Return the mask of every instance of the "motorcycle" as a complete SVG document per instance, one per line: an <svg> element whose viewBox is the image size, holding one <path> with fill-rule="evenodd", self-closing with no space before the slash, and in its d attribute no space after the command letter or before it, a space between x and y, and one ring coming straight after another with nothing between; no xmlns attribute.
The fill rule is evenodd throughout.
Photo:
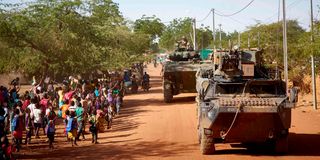
<svg viewBox="0 0 320 160"><path fill-rule="evenodd" d="M133 81L132 84L131 89L131 93L136 94L138 91L138 84L137 83Z"/></svg>
<svg viewBox="0 0 320 160"><path fill-rule="evenodd" d="M143 91L149 91L150 87L149 82L142 82L142 87Z"/></svg>
<svg viewBox="0 0 320 160"><path fill-rule="evenodd" d="M130 90L132 86L132 82L130 81L128 81L124 83L124 93L126 94L128 94L132 91Z"/></svg>

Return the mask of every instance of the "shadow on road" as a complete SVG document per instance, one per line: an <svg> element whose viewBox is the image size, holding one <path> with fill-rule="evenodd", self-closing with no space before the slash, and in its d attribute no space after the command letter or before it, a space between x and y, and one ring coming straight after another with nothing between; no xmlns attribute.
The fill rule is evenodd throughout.
<svg viewBox="0 0 320 160"><path fill-rule="evenodd" d="M57 149L52 151L48 150L41 150L40 154L34 155L26 155L18 159L70 159L70 155L73 155L72 159L117 159L130 159L128 160L134 159L150 157L156 156L157 158L162 157L162 158L180 155L187 153L192 149L193 145L180 145L176 143L165 142L158 140L152 141L148 141L134 142L139 139L134 139L130 140L126 140L126 144L120 145L118 141L113 141L91 146L66 147Z"/></svg>
<svg viewBox="0 0 320 160"><path fill-rule="evenodd" d="M289 153L280 155L281 156L320 156L320 150L319 146L320 142L320 135L318 134L302 134L290 133L289 138ZM270 145L264 144L252 144L244 146L245 145L237 144L232 144L232 149L217 150L215 153L220 155L225 154L236 154L241 155L262 156L280 156L278 155L280 154L275 154L274 151Z"/></svg>
<svg viewBox="0 0 320 160"><path fill-rule="evenodd" d="M195 102L195 96L188 96L184 97L174 97L172 102L170 103L166 103L162 100L164 99L154 98L149 98L141 100L134 99L130 99L126 100L126 104L125 102L126 107L131 107L146 106L158 106L169 107L174 105L178 105L182 107L184 107L185 104L194 104ZM143 110L139 109L139 111L137 111L133 109L132 111L135 112L143 112L147 110Z"/></svg>
<svg viewBox="0 0 320 160"><path fill-rule="evenodd" d="M162 89L160 88L152 88L148 91L144 91L140 90L139 91L137 94L137 95L146 94L157 94L162 93Z"/></svg>
<svg viewBox="0 0 320 160"><path fill-rule="evenodd" d="M320 156L320 134L306 134L294 133L290 133L289 140L289 155L304 156Z"/></svg>
<svg viewBox="0 0 320 160"><path fill-rule="evenodd" d="M188 96L186 97L174 97L172 103L180 103L178 104L183 103L194 103L195 101L195 96ZM170 102L169 104L171 104Z"/></svg>
<svg viewBox="0 0 320 160"><path fill-rule="evenodd" d="M150 86L154 88L155 87L162 87L163 84L161 83L163 83L162 80L163 79L159 79L155 80L151 80L150 85Z"/></svg>

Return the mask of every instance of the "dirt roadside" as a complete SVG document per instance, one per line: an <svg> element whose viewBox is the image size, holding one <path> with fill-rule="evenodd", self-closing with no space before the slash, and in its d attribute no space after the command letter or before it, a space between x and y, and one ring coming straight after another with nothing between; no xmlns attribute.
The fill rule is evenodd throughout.
<svg viewBox="0 0 320 160"><path fill-rule="evenodd" d="M111 130L99 134L99 140L100 144L95 145L91 144L91 134L86 135L87 140L79 142L77 147L72 147L66 141L62 133L63 125L58 125L55 147L53 151L48 149L45 136L43 134L40 139L34 139L29 147L24 146L23 151L17 155L19 159L184 159L215 159L219 160L224 159L289 159L320 159L320 111L314 111L309 103L299 103L297 107L292 113L292 127L290 131L289 154L281 156L274 155L263 148L258 146L252 150L248 150L244 148L233 148L228 144L220 144L216 145L217 155L202 156L199 150L196 127L197 122L196 115L196 109L194 100L195 94L185 94L175 97L173 103L169 104L164 104L161 86L160 67L156 68L149 66L148 71L151 76L151 83L152 89L148 92L140 92L134 95L129 95L125 97L125 103L120 115L114 120L114 124Z"/></svg>

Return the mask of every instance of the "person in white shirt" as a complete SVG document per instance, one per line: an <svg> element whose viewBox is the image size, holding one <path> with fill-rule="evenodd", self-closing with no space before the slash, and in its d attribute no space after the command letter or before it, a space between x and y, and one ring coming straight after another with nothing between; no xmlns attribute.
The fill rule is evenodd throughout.
<svg viewBox="0 0 320 160"><path fill-rule="evenodd" d="M5 123L4 130L7 134L8 133L10 128L9 111L7 102L4 102L3 105L4 115L3 115L5 119L4 122Z"/></svg>
<svg viewBox="0 0 320 160"><path fill-rule="evenodd" d="M36 98L32 98L31 100L31 104L30 104L26 107L30 109L30 115L31 119L34 119L34 110L36 107L35 103L36 104L37 103L37 99Z"/></svg>
<svg viewBox="0 0 320 160"><path fill-rule="evenodd" d="M39 132L40 128L42 128L43 117L43 113L41 109L40 105L36 104L34 105L36 106L33 112L34 116L34 125L36 134L36 138L39 138Z"/></svg>

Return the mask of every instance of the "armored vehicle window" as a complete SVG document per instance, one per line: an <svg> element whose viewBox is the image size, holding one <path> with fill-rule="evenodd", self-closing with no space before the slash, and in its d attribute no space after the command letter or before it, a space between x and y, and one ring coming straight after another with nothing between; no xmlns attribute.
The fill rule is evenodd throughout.
<svg viewBox="0 0 320 160"><path fill-rule="evenodd" d="M263 84L257 85L259 84L255 84L253 85L249 85L248 87L248 91L250 94L262 96L260 95L284 95L285 93L284 88L279 85L271 84Z"/></svg>
<svg viewBox="0 0 320 160"><path fill-rule="evenodd" d="M237 83L233 84L230 83L226 84L217 84L216 87L216 94L242 94L244 88L244 84L242 83Z"/></svg>

